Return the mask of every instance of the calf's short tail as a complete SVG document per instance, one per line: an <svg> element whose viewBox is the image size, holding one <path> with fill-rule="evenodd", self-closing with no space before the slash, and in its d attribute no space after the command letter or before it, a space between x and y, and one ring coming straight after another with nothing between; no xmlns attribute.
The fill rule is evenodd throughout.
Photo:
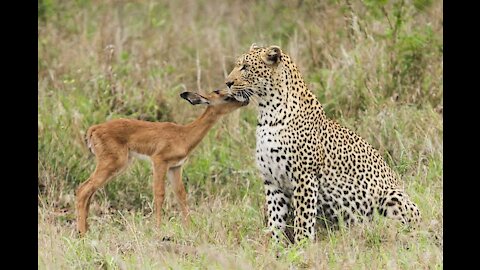
<svg viewBox="0 0 480 270"><path fill-rule="evenodd" d="M90 151L91 153L95 155L94 145L93 144L92 139L92 135L96 128L96 126L91 126L87 131L85 138L85 141L86 145Z"/></svg>

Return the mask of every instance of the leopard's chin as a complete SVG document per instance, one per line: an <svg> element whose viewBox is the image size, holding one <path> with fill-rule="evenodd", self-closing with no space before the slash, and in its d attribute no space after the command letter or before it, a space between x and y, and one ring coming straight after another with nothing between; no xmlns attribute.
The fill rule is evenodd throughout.
<svg viewBox="0 0 480 270"><path fill-rule="evenodd" d="M245 103L246 106L250 101L250 96L246 91L242 90L237 92L232 96L236 99L236 100L240 102Z"/></svg>
<svg viewBox="0 0 480 270"><path fill-rule="evenodd" d="M243 104L241 105L244 106L248 105L250 100L247 98L241 96L237 97L237 96L232 95L230 96L229 96L224 100L229 101L235 101Z"/></svg>
<svg viewBox="0 0 480 270"><path fill-rule="evenodd" d="M235 95L234 97L237 101L242 102L247 102L248 104L249 100L247 97L240 95Z"/></svg>

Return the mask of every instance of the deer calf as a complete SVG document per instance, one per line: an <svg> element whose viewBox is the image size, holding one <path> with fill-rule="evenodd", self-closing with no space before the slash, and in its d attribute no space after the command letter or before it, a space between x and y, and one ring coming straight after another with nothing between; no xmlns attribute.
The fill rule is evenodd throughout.
<svg viewBox="0 0 480 270"><path fill-rule="evenodd" d="M190 153L195 148L221 116L230 113L236 109L248 104L248 102L239 102L224 90L216 90L205 96L190 92L183 92L180 96L188 101L193 105L204 104L208 106L203 114L194 121L186 125L182 125L169 122L150 122L131 119L121 119L111 120L101 124L91 126L87 132L86 138L88 146L96 158L96 169L86 181L80 185L76 193L77 228L81 236L85 234L88 228L87 219L91 199L96 190L100 188L126 168L132 155L150 156L153 166L153 191L157 226L161 225L161 211L165 194L165 174L170 179L181 208L184 223L189 222L189 212L186 199L186 194L182 179L182 167Z"/></svg>

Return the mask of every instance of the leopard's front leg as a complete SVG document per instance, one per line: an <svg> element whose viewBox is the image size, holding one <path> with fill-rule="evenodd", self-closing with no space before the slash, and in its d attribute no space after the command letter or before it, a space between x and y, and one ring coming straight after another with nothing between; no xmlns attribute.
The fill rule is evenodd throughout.
<svg viewBox="0 0 480 270"><path fill-rule="evenodd" d="M312 241L315 239L315 226L317 210L318 182L315 175L298 175L293 182L294 186L293 201L294 219L294 237L296 243L306 237Z"/></svg>
<svg viewBox="0 0 480 270"><path fill-rule="evenodd" d="M265 180L264 185L266 198L267 214L268 227L272 235L271 235L275 242L280 242L280 236L285 232L290 199L286 196L285 192L280 189L276 184L268 180Z"/></svg>

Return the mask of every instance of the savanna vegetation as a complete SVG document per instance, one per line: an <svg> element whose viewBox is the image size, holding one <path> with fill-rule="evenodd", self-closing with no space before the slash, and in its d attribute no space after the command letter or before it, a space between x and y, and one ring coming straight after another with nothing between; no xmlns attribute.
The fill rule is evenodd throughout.
<svg viewBox="0 0 480 270"><path fill-rule="evenodd" d="M428 269L443 269L443 81L443 2L438 0L361 0L227 1L213 0L152 1L38 0L38 263L40 269ZM376 147L402 179L406 190L422 211L422 220L417 229L409 230L379 216L371 223L333 231L319 230L317 242L301 246L293 245L276 250L269 247L264 229L263 186L254 161L256 112L252 104L225 117L210 131L188 161L184 174L193 223L187 228L183 227L178 206L169 185L163 211L165 218L161 228L156 228L153 213L151 163L142 160L134 161L126 172L109 183L94 196L89 216L90 230L84 238L79 238L75 229L74 192L78 185L89 177L96 163L85 146L84 135L90 125L121 117L158 121L190 122L204 110L190 105L178 95L185 90L208 91L225 87L224 79L233 66L235 58L252 45L278 45L295 60L310 87L323 105L327 115L355 131Z"/></svg>

